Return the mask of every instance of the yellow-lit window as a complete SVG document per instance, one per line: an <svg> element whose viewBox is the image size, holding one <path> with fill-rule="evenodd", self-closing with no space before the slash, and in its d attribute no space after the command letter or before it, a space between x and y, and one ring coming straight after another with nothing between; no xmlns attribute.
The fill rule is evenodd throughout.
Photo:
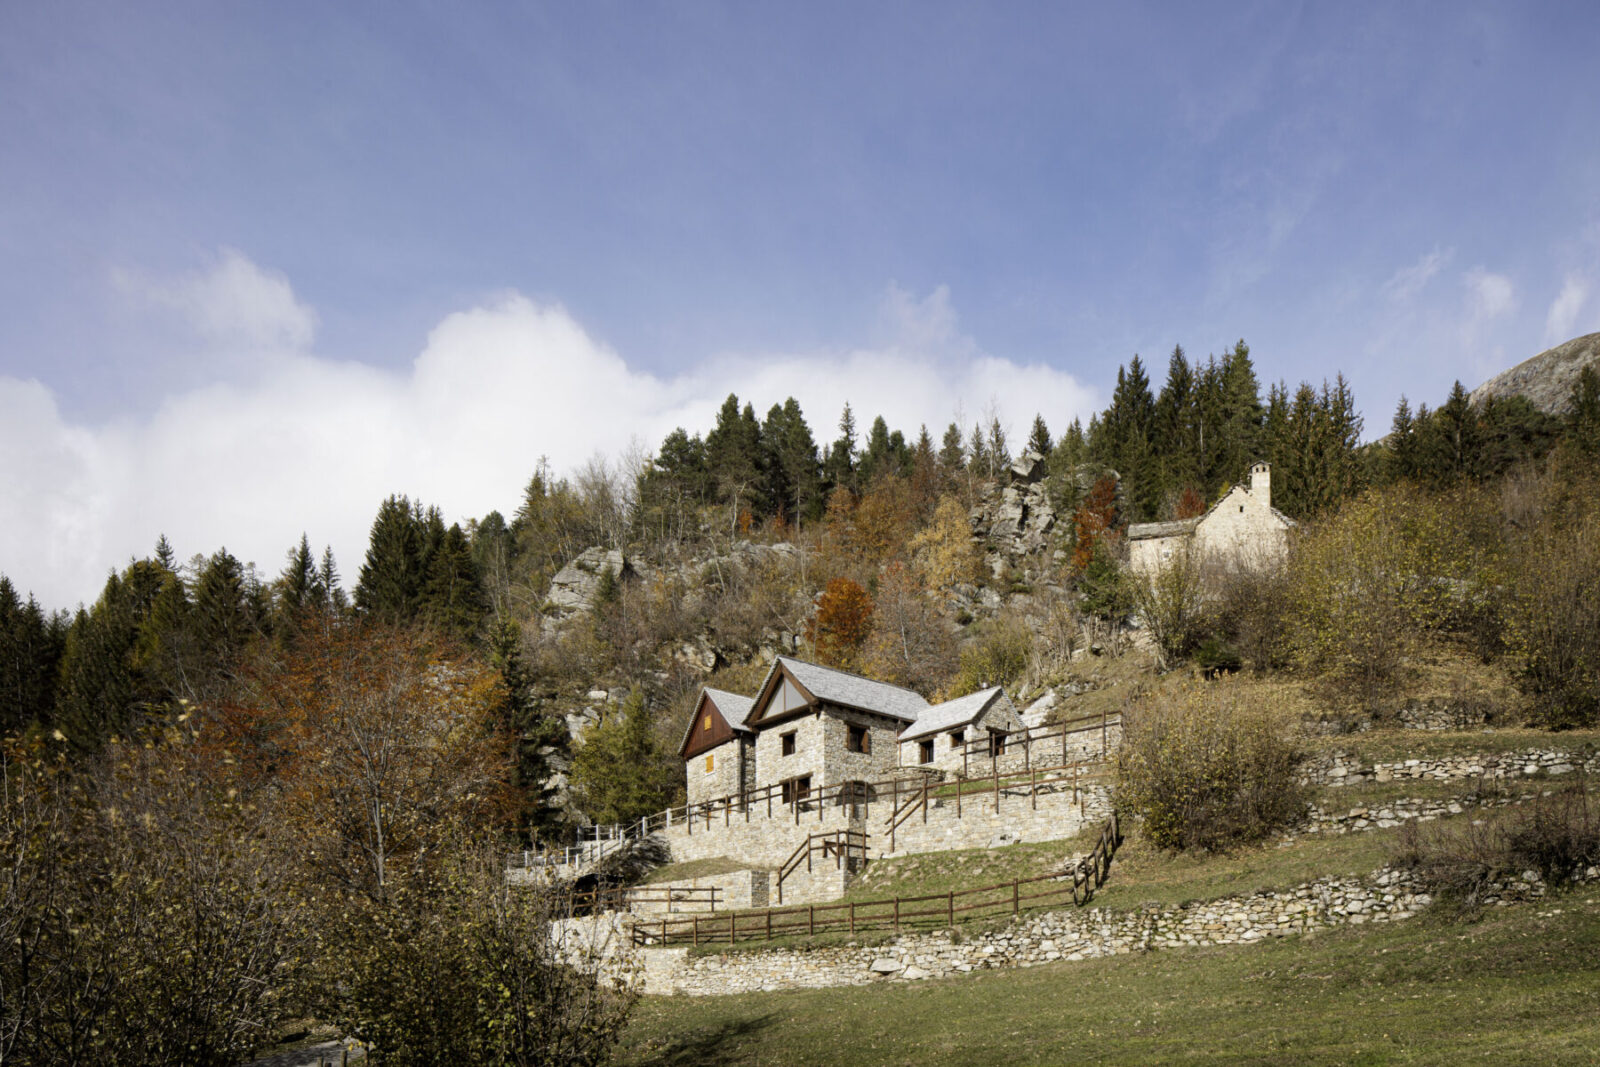
<svg viewBox="0 0 1600 1067"><path fill-rule="evenodd" d="M705 773L712 773L714 768L714 755L708 754L705 758Z"/></svg>
<svg viewBox="0 0 1600 1067"><path fill-rule="evenodd" d="M708 714L704 716L703 725L703 729L706 731L710 731L712 727L712 717Z"/></svg>

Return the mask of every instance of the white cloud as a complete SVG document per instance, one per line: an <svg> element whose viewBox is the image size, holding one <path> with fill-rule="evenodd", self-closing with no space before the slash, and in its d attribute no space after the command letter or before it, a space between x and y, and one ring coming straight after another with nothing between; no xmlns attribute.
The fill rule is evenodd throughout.
<svg viewBox="0 0 1600 1067"><path fill-rule="evenodd" d="M1404 303L1413 300L1433 277L1437 275L1450 260L1453 251L1436 249L1424 255L1415 263L1396 272L1383 286L1384 292L1393 300Z"/></svg>
<svg viewBox="0 0 1600 1067"><path fill-rule="evenodd" d="M883 311L891 335L871 347L820 353L726 354L669 379L642 373L593 338L564 309L511 294L448 316L434 328L410 369L395 373L297 351L276 353L250 385L214 384L171 395L149 418L84 427L62 417L49 390L37 382L0 378L0 498L12 504L19 519L0 525L0 571L53 607L94 599L108 569L148 552L164 531L182 557L224 546L272 576L303 529L317 545L331 542L348 582L354 582L377 503L393 492L435 503L453 520L512 510L541 455L559 471L573 469L597 451L616 454L637 440L651 450L677 425L705 431L729 391L764 408L791 395L800 401L819 443L833 439L837 416L848 398L864 426L877 413L912 435L924 421L936 436L960 405L976 411L991 403L1018 425L1040 411L1055 428L1095 408L1097 396L1060 369L987 356L960 333L947 290L921 298L891 287ZM240 293L268 294L278 282L241 258L218 272L240 284L202 283L194 290L221 296L207 307L271 309L232 318L234 325L286 343L308 338L313 318L282 282L281 299L235 301ZM200 315L196 329L227 320Z"/></svg>
<svg viewBox="0 0 1600 1067"><path fill-rule="evenodd" d="M135 272L118 271L113 279L125 291L151 305L175 311L200 338L220 345L254 350L284 348L299 350L310 347L318 324L315 312L297 299L287 278L278 272L263 269L235 249L222 249L209 269L175 279L154 279Z"/></svg>
<svg viewBox="0 0 1600 1067"><path fill-rule="evenodd" d="M1481 268L1476 268L1464 275L1464 281L1469 293L1469 315L1479 322L1501 317L1515 310L1516 300L1512 280L1505 275L1493 273Z"/></svg>
<svg viewBox="0 0 1600 1067"><path fill-rule="evenodd" d="M1554 345L1572 339L1578 318L1588 297L1589 287L1587 282L1575 275L1570 275L1565 279L1562 289L1549 308L1546 319L1545 339L1547 344Z"/></svg>

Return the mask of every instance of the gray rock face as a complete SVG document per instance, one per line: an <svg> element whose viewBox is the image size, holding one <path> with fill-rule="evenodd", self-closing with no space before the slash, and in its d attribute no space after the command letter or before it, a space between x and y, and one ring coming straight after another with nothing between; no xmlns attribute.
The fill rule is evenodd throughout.
<svg viewBox="0 0 1600 1067"><path fill-rule="evenodd" d="M585 550L560 570L553 578L547 599L552 606L565 613L586 610L592 607L599 588L601 574L608 566L617 579L622 579L629 566L621 551L597 546Z"/></svg>
<svg viewBox="0 0 1600 1067"><path fill-rule="evenodd" d="M1483 383L1469 394L1473 404L1480 404L1490 396L1502 398L1517 395L1525 396L1540 410L1548 414L1565 414L1573 388L1584 366L1594 366L1600 371L1600 333L1592 333L1568 341L1520 363Z"/></svg>

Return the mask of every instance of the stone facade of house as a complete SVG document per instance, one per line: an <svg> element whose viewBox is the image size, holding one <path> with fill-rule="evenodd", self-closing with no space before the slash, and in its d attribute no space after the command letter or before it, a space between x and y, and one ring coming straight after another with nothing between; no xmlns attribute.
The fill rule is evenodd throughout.
<svg viewBox="0 0 1600 1067"><path fill-rule="evenodd" d="M1171 564L1174 557L1187 552L1195 562L1245 567L1272 566L1282 562L1287 552L1289 530L1296 524L1271 506L1271 476L1269 464L1259 462L1251 466L1248 485L1237 485L1200 517L1172 522L1134 524L1128 529L1129 567L1135 574L1150 575Z"/></svg>

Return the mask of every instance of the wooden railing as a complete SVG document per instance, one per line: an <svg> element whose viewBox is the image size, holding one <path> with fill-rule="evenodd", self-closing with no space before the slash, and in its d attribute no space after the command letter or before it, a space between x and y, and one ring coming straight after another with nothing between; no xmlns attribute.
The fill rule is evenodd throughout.
<svg viewBox="0 0 1600 1067"><path fill-rule="evenodd" d="M973 777L973 765L978 764L977 776L988 776L981 768L986 760L993 769L1002 760L1014 756L1019 747L1022 752L1023 770L1031 769L1035 761L1034 751L1038 750L1039 758L1048 760L1055 756L1057 765L1069 763L1069 739L1075 735L1099 733L1099 759L1106 759L1110 750L1110 728L1121 726L1121 717L1103 709L1098 715L1079 716L1059 723L1038 726L1004 735L1004 752L993 752L991 736L986 735L965 740L961 747L963 777Z"/></svg>
<svg viewBox="0 0 1600 1067"><path fill-rule="evenodd" d="M864 930L952 926L960 919L1011 914L1057 904L1087 905L1108 877L1113 856L1122 839L1115 815L1106 823L1092 852L1068 870L941 894L790 907L675 920L635 921L631 937L635 945L707 944L730 943L832 932L857 933Z"/></svg>
<svg viewBox="0 0 1600 1067"><path fill-rule="evenodd" d="M595 911L622 911L639 904L667 904L669 909L676 903L705 905L708 911L715 912L718 902L724 898L726 892L719 886L692 887L632 886L628 887L615 887L573 894L572 899L574 908L586 908Z"/></svg>
<svg viewBox="0 0 1600 1067"><path fill-rule="evenodd" d="M845 867L853 857L865 862L867 855L867 834L863 831L846 829L829 833L809 834L779 869L776 878L778 902L782 904L783 884L786 878L797 870L801 862L805 863L808 873L813 870L813 855L820 852L824 860L833 857L836 869Z"/></svg>
<svg viewBox="0 0 1600 1067"><path fill-rule="evenodd" d="M1110 771L1105 763L1096 760L1075 762L1057 766L1034 767L1028 771L1004 774L996 770L986 778L964 778L937 784L924 780L906 800L895 805L883 831L890 839L890 852L895 851L897 830L920 811L925 824L930 801L955 801L955 814L959 819L962 815L963 797L976 794L992 794L995 813L1000 811L1002 794L1009 792L1020 793L1026 788L1030 808L1037 811L1037 798L1041 787L1061 788L1070 782L1074 802L1080 802L1080 789L1107 780Z"/></svg>

